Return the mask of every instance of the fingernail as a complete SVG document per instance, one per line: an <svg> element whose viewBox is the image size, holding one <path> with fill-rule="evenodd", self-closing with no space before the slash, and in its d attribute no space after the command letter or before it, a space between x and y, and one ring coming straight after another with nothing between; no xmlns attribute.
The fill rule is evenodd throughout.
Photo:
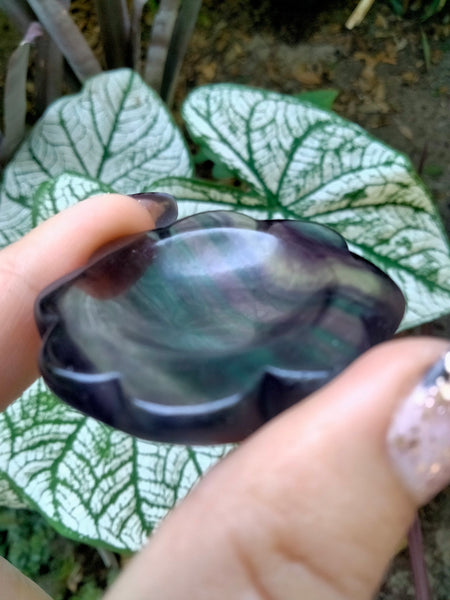
<svg viewBox="0 0 450 600"><path fill-rule="evenodd" d="M130 194L128 195L134 198L149 211L155 220L155 224L157 228L167 227L174 223L177 219L178 213L178 208L175 199L169 194L154 192Z"/></svg>
<svg viewBox="0 0 450 600"><path fill-rule="evenodd" d="M421 383L417 385L395 414L387 436L388 449L395 467L404 483L420 504L426 503L450 483L450 350L426 374Z"/></svg>

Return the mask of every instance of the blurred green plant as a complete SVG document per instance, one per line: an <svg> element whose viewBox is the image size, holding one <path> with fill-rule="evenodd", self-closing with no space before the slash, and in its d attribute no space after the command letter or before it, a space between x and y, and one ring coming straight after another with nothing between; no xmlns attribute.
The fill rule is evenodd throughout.
<svg viewBox="0 0 450 600"><path fill-rule="evenodd" d="M0 163L4 165L8 162L24 137L27 112L26 94L30 47L34 46L35 77L33 83L35 91L34 111L38 117L52 101L62 95L64 89L73 91L88 79L104 70L128 67L142 73L145 81L155 89L168 104L172 102L178 73L198 16L202 0L160 0L156 5L155 0L92 0L100 31L102 56L98 58L70 14L71 0L0 0L0 11L6 15L23 36L21 43L9 60L4 91L4 132L0 134ZM146 44L146 58L141 60L142 36L142 15L146 7L154 14L152 30Z"/></svg>
<svg viewBox="0 0 450 600"><path fill-rule="evenodd" d="M422 20L427 20L443 10L447 4L447 0L389 0L391 6L395 13L399 15L404 15L411 11L419 13Z"/></svg>
<svg viewBox="0 0 450 600"><path fill-rule="evenodd" d="M116 577L119 571L117 563L106 566L96 550L83 544L70 542L57 533L38 513L25 510L17 510L6 508L0 508L0 554L41 587L55 600L64 600L69 597L73 600L98 600L104 592L104 588Z"/></svg>

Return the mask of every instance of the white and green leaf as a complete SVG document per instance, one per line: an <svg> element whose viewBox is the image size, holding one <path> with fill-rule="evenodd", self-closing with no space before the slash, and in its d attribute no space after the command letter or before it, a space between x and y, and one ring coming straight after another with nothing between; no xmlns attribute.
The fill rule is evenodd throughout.
<svg viewBox="0 0 450 600"><path fill-rule="evenodd" d="M193 486L202 474L229 451L230 446L195 448L145 442L114 430L65 406L47 389L43 381L39 379L16 402L0 415L0 504L33 508L45 516L59 532L68 537L119 551L137 550L144 542L147 536L159 522ZM90 195L111 191L110 187L92 178L74 173L62 173L59 177L42 183L37 189L33 197L31 213L34 225Z"/></svg>
<svg viewBox="0 0 450 600"><path fill-rule="evenodd" d="M177 199L179 218L210 210L236 210L257 218L261 218L261 211L266 211L265 198L253 191L248 192L203 180L178 177L169 177L158 180L149 188L173 195Z"/></svg>
<svg viewBox="0 0 450 600"><path fill-rule="evenodd" d="M4 502L19 498L14 490L21 489L22 503L43 513L59 532L66 536L119 551L137 550L144 542L147 536L165 515L183 497L206 470L228 452L228 446L196 448L144 442L112 429L65 406L50 393L42 381L38 380L25 392L23 396L0 415L0 491L7 490L9 495Z"/></svg>
<svg viewBox="0 0 450 600"><path fill-rule="evenodd" d="M42 183L58 176L64 172L70 172L89 177L121 193L134 193L139 192L157 179L167 175L188 176L192 174L191 160L184 139L162 101L133 71L125 69L103 73L89 80L79 94L62 98L52 104L15 155L14 159L5 170L0 196L0 247L22 236L31 226L30 210L34 192Z"/></svg>
<svg viewBox="0 0 450 600"><path fill-rule="evenodd" d="M237 86L209 86L192 93L182 110L192 135L205 149L205 154L237 175L244 183L239 189L194 179L186 143L158 98L129 70L101 74L89 81L80 94L60 100L51 107L6 170L0 197L0 247L18 238L36 224L91 194L114 191L130 193L153 190L170 193L179 199L180 217L206 210L238 210L257 218L304 218L319 221L339 230L349 241L352 248L380 266L396 279L406 296L409 305L404 327L424 322L450 311L449 246L431 201L405 157L370 137L360 128L299 99ZM204 472L227 452L230 447L190 448L143 442L117 432L64 406L38 381L0 417L0 503L27 505L41 511L63 534L118 550L134 550L140 546L151 529L181 499Z"/></svg>
<svg viewBox="0 0 450 600"><path fill-rule="evenodd" d="M407 300L407 311L401 327L407 328L432 320L450 312L450 255L449 244L435 207L406 157L373 138L358 126L313 105L295 98L236 85L221 84L202 87L191 93L183 107L184 118L193 139L250 186L260 199L260 205L251 208L251 215L261 218L298 218L316 221L330 226L342 234L354 250L387 272L400 286ZM197 197L196 191L190 193L187 184L183 198L192 203ZM224 191L224 208L235 208L230 201L230 193ZM169 189L170 181L165 180L165 189Z"/></svg>
<svg viewBox="0 0 450 600"><path fill-rule="evenodd" d="M17 486L13 482L9 481L5 478L0 478L0 505L9 507L17 509L22 508L29 508L29 505L22 499L21 495L18 491Z"/></svg>
<svg viewBox="0 0 450 600"><path fill-rule="evenodd" d="M75 173L66 172L53 179L46 181L39 186L33 196L31 211L32 223L33 227L46 220L65 209L91 196L114 191L111 187L97 180Z"/></svg>

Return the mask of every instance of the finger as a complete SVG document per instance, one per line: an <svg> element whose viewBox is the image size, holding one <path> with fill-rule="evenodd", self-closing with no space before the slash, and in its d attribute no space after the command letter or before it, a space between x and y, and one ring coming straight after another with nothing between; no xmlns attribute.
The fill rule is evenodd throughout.
<svg viewBox="0 0 450 600"><path fill-rule="evenodd" d="M99 247L119 237L154 228L153 214L157 215L158 206L152 214L152 206L145 207L129 197L115 194L104 194L79 203L42 224L20 240L0 252L0 281L2 292L0 299L0 312L2 316L2 325L0 337L0 380L2 384L0 403L0 410L19 395L37 376L37 355L40 341L33 317L33 307L36 296L44 287L59 277L84 264Z"/></svg>
<svg viewBox="0 0 450 600"><path fill-rule="evenodd" d="M1 597L5 600L52 600L45 592L13 566L0 556L0 577L2 594Z"/></svg>
<svg viewBox="0 0 450 600"><path fill-rule="evenodd" d="M424 483L424 473L415 472L416 481L411 483L403 472L402 460L395 456L395 432L401 429L393 416L402 399L408 397L427 369L447 347L447 343L426 338L401 340L377 347L358 360L340 376L305 402L287 411L260 430L209 474L165 521L152 540L132 562L104 600L157 598L161 600L228 600L232 598L287 600L302 598L326 600L371 598L409 525L418 506L444 485L445 480ZM445 435L447 458L449 463L450 411L443 416L446 423ZM391 452L386 442L389 429ZM450 463L446 475L450 480Z"/></svg>

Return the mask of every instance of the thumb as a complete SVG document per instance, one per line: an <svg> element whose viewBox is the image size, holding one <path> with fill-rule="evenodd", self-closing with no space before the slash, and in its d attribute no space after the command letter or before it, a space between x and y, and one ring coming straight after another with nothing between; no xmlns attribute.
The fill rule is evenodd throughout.
<svg viewBox="0 0 450 600"><path fill-rule="evenodd" d="M93 253L103 245L117 238L153 228L161 207L157 204L145 204L123 195L108 194L97 196L77 204L43 223L19 241L0 251L0 283L2 291L0 298L0 312L3 317L0 339L0 379L2 383L0 403L0 411L37 377L37 356L40 340L34 321L33 307L37 294L55 279L84 264Z"/></svg>
<svg viewBox="0 0 450 600"><path fill-rule="evenodd" d="M370 598L379 585L388 564L411 523L416 509L450 481L450 427L449 360L436 362L448 346L444 341L408 338L379 346L362 357L341 375L307 401L287 411L261 429L212 471L168 518L106 596L107 600L157 598L161 600L227 600L231 598L259 600L297 600L301 598L326 600Z"/></svg>

